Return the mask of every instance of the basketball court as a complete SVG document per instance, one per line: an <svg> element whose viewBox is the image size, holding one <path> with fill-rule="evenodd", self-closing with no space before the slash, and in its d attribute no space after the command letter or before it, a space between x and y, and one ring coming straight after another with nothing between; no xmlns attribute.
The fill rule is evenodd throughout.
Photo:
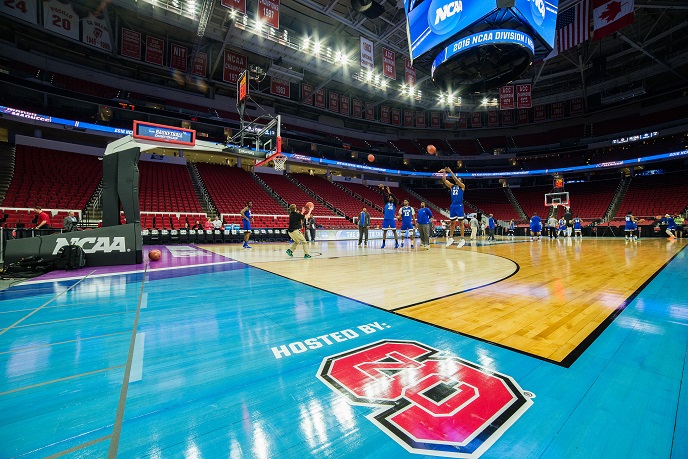
<svg viewBox="0 0 688 459"><path fill-rule="evenodd" d="M3 375L0 390L0 457L390 457L686 457L688 450L685 362L688 345L688 264L684 241L591 238L530 241L518 238L514 241L478 242L460 249L435 243L430 250L380 249L378 240L363 248L352 242L311 243L312 259L288 258L284 243L254 244L250 251L238 245L160 246L162 260L135 266L99 267L46 275L0 293L0 363Z"/></svg>

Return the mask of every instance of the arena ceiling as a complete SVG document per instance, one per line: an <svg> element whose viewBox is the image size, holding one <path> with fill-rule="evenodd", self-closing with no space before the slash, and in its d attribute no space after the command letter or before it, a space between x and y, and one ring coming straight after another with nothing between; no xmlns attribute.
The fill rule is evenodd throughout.
<svg viewBox="0 0 688 459"><path fill-rule="evenodd" d="M432 56L422 56L414 62L418 82L414 95L402 91L404 61L408 54L403 0L376 0L382 8L382 14L372 19L352 9L351 2L368 0L281 0L279 31L263 25L259 30L255 25L256 0L248 0L248 20L221 5L219 0L73 0L74 7L101 11L113 26L126 25L192 43L195 51L211 48L215 51L210 63L211 72L221 66L222 48L249 53L249 62L259 71L271 73L271 69L291 69L296 79L302 78L318 88L325 87L344 94L353 92L379 103L388 102L414 105L420 108L439 108L438 96L444 90L434 86L429 77ZM551 59L534 63L516 83L532 83L534 103L546 103L579 97L594 98L601 104L688 88L688 4L681 0L635 0L635 23L601 40L590 40ZM397 81L385 81L387 88L368 80L358 65L360 35L374 41L376 68L380 68L382 47L396 52ZM469 111L479 108L485 99L497 95L494 91L462 95L460 110ZM559 5L559 12L572 4L575 0L564 0ZM321 44L317 56L314 50L315 42ZM304 49L304 37L309 39L309 47ZM341 56L346 56L346 65L341 64Z"/></svg>

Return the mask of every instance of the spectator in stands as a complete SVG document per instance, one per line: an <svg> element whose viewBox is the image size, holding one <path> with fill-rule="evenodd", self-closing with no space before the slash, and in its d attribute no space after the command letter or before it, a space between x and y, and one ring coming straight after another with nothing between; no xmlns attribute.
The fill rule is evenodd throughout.
<svg viewBox="0 0 688 459"><path fill-rule="evenodd" d="M199 220L196 220L194 225L193 225L192 229L197 230L203 230L203 226L200 222Z"/></svg>
<svg viewBox="0 0 688 459"><path fill-rule="evenodd" d="M203 229L206 230L213 230L214 227L212 221L206 217L206 218L203 225Z"/></svg>
<svg viewBox="0 0 688 459"><path fill-rule="evenodd" d="M358 224L359 236L358 243L359 247L363 242L367 247L368 239L368 232L370 225L370 215L368 212L366 207L363 207L361 213L358 217Z"/></svg>
<svg viewBox="0 0 688 459"><path fill-rule="evenodd" d="M35 206L33 209L37 216L36 219L36 230L50 230L51 226L51 221L49 215L45 212L39 206Z"/></svg>
<svg viewBox="0 0 688 459"><path fill-rule="evenodd" d="M288 233L293 242L290 247L286 252L291 257L293 257L293 252L297 249L298 245L303 245L304 251L305 253L304 258L309 259L311 256L304 236L301 231L304 219L304 215L298 212L296 204L290 204L289 209L289 222Z"/></svg>
<svg viewBox="0 0 688 459"><path fill-rule="evenodd" d="M187 230L191 229L191 226L188 220L187 218L182 228Z"/></svg>
<svg viewBox="0 0 688 459"><path fill-rule="evenodd" d="M220 219L219 215L216 215L215 219L212 222L213 229L222 229L222 222Z"/></svg>
<svg viewBox="0 0 688 459"><path fill-rule="evenodd" d="M67 216L64 218L63 223L63 228L65 232L77 231L77 220L73 211L69 211Z"/></svg>
<svg viewBox="0 0 688 459"><path fill-rule="evenodd" d="M421 248L429 249L430 245L429 241L431 224L433 219L433 215L430 209L426 206L425 202L421 201L419 209L417 215L417 220L421 243Z"/></svg>

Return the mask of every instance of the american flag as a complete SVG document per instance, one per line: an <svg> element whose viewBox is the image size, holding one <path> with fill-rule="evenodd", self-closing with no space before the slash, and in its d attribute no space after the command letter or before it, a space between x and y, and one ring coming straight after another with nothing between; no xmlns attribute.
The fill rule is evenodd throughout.
<svg viewBox="0 0 688 459"><path fill-rule="evenodd" d="M556 25L556 48L557 52L562 52L583 42L589 39L589 0L581 0L558 14Z"/></svg>

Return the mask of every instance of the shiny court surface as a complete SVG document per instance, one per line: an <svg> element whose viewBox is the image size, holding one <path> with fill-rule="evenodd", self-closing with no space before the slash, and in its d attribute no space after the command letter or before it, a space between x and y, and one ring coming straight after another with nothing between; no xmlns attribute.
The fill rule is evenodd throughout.
<svg viewBox="0 0 688 459"><path fill-rule="evenodd" d="M0 457L177 457L200 458L406 457L565 458L688 457L688 408L685 365L688 348L688 261L683 243L649 238L640 242L582 240L569 246L587 257L616 258L617 269L606 273L611 289L627 277L638 288L568 366L461 330L453 331L402 315L415 308L444 307L448 319L455 315L444 301L457 295L472 307L495 309L489 297L501 292L497 307L506 308L504 296L524 298L523 314L531 307L524 292L506 290L522 271L543 269L528 281L546 289L559 274L543 267L544 258L566 258L566 242L526 242L447 249L439 245L428 251L364 249L348 243L315 244L315 259L287 258L284 244L261 244L250 251L234 246L196 248L163 247L163 260L135 273L128 267L89 269L50 275L0 293ZM467 275L477 264L490 272L481 280ZM664 261L648 274L640 272L650 258ZM614 273L628 263L638 267L617 278ZM333 277L327 285L316 285L310 278ZM365 289L384 290L384 296L365 296ZM497 288L482 299L469 296ZM543 340L541 331L531 333L530 340ZM582 284L581 291L599 288Z"/></svg>

